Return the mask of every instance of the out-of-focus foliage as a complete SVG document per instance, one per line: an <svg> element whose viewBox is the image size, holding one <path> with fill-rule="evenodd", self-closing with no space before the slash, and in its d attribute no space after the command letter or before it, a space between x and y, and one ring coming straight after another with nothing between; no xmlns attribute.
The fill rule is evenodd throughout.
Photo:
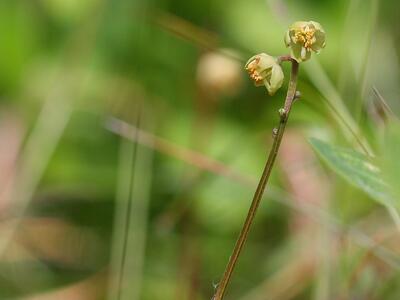
<svg viewBox="0 0 400 300"><path fill-rule="evenodd" d="M271 134L278 121L278 109L282 106L287 83L271 98L264 89L256 89L244 70L244 63L256 53L287 54L283 39L288 26L297 20L314 20L320 22L326 32L326 48L301 65L298 87L303 97L295 103L277 162L250 236L233 277L226 299L400 299L399 230L384 207L375 201L379 184L368 184L367 194L353 184L363 170L341 156L327 165L321 162L307 142L312 137L327 141L325 158L343 148L373 157L381 171L373 174L377 182L386 182L399 210L399 129L396 118L399 114L400 74L399 10L397 1L359 0L256 0L252 1L190 0L85 0L2 0L0 4L0 299L56 300L127 299L132 300L209 299L223 271L245 216L271 144ZM288 67L283 67L287 79Z"/></svg>
<svg viewBox="0 0 400 300"><path fill-rule="evenodd" d="M365 156L351 149L336 147L325 143L317 139L311 139L311 143L316 150L329 165L334 170L340 175L347 179L349 182L363 190L373 198L385 205L394 207L395 205L393 198L390 194L389 187L382 177L380 169L375 165Z"/></svg>

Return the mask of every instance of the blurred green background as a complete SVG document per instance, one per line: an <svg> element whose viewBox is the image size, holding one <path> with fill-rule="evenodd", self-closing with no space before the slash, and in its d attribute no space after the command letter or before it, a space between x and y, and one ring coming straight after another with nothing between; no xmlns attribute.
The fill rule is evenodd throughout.
<svg viewBox="0 0 400 300"><path fill-rule="evenodd" d="M225 299L257 300L270 299L400 299L399 176L400 127L396 116L400 110L400 12L398 1L360 0L252 0L248 1L198 0L1 0L0 5L0 217L0 299L53 300L73 299L186 300L210 299L221 276L243 222L272 141L272 131L278 120L278 109L283 105L289 69L285 66L286 81L283 88L271 98L264 88L255 88L244 70L246 59L260 52L276 55L287 54L282 38L289 25L298 20L313 20L321 23L327 33L327 47L318 55L301 65L298 88L303 96L295 104L272 177ZM325 141L309 143L310 137Z"/></svg>

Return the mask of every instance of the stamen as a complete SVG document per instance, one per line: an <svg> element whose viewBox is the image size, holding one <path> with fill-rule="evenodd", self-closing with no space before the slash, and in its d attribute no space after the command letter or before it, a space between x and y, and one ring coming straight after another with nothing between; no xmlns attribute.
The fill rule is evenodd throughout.
<svg viewBox="0 0 400 300"><path fill-rule="evenodd" d="M262 83L263 79L263 78L260 74L256 69L257 68L260 61L260 57L256 57L253 61L250 62L246 68L250 76L250 78L254 80L256 84L258 84Z"/></svg>
<svg viewBox="0 0 400 300"><path fill-rule="evenodd" d="M294 38L295 42L296 43L301 42L299 43L303 44L306 49L311 50L312 45L316 42L315 31L315 29L308 26L306 26L300 30L295 32Z"/></svg>

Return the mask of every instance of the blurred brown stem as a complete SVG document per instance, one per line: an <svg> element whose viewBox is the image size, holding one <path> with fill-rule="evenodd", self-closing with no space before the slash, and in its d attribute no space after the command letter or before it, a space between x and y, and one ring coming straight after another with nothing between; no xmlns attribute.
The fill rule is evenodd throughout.
<svg viewBox="0 0 400 300"><path fill-rule="evenodd" d="M247 239L249 231L255 217L256 212L258 208L275 161L281 143L292 105L296 97L296 93L297 77L299 68L299 64L290 58L292 64L290 81L289 84L287 94L283 108L279 110L280 118L279 127L273 131L273 145L268 157L263 173L259 182L246 218L232 253L221 280L214 295L213 300L222 300L223 298L240 254ZM282 56L280 61L287 61L286 56Z"/></svg>

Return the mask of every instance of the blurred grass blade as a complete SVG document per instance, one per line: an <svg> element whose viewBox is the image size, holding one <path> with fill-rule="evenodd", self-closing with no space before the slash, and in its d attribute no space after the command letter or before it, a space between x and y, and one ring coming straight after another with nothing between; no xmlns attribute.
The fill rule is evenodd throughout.
<svg viewBox="0 0 400 300"><path fill-rule="evenodd" d="M364 101L366 89L368 82L368 67L370 66L369 61L374 39L375 38L376 24L378 16L379 8L379 0L370 0L370 14L366 26L367 33L367 37L366 46L362 57L360 74L359 83L360 88L358 96L356 100L356 120L358 124L360 123L362 116L364 105Z"/></svg>
<svg viewBox="0 0 400 300"><path fill-rule="evenodd" d="M388 123L384 144L382 159L382 167L383 175L386 180L392 189L397 201L395 204L398 210L400 207L400 187L399 183L400 173L400 161L398 158L400 151L400 122L392 118L393 121Z"/></svg>
<svg viewBox="0 0 400 300"><path fill-rule="evenodd" d="M355 139L360 148L369 156L373 156L373 152L367 141L359 135L361 131L358 126L353 117L348 110L339 94L324 70L318 62L318 61L314 59L309 62L305 67L305 69L310 80L319 91L333 112L334 117L340 126L346 138L349 140Z"/></svg>
<svg viewBox="0 0 400 300"><path fill-rule="evenodd" d="M379 102L374 105L378 106L383 111L381 112L388 116L397 120L399 120L398 118L385 99L374 85L372 88L374 94L376 98Z"/></svg>
<svg viewBox="0 0 400 300"><path fill-rule="evenodd" d="M129 211L129 191L131 182L133 159L134 148L135 144L122 138L120 144L119 155L118 178L117 182L116 203L114 217L113 232L111 250L110 273L109 279L108 298L110 300L114 300L118 299L118 294L119 292L123 266L122 265L124 249L124 240L126 236L126 227Z"/></svg>
<svg viewBox="0 0 400 300"><path fill-rule="evenodd" d="M192 23L184 19L172 14L160 11L155 14L155 15L151 20L162 28L182 38L182 39L190 41L195 44L205 49L211 50L215 49L220 42L217 34L210 32L203 28L199 27Z"/></svg>
<svg viewBox="0 0 400 300"><path fill-rule="evenodd" d="M400 219L397 210L394 209L395 205L395 201L390 191L389 185L382 179L383 176L379 168L376 166L364 155L351 149L344 148L330 145L318 139L313 138L309 140L313 147L320 156L327 164L330 168L345 179L354 186L362 190L372 198L385 206L394 220L397 226L400 228Z"/></svg>
<svg viewBox="0 0 400 300"><path fill-rule="evenodd" d="M152 175L153 155L152 151L142 146L138 145L136 159L134 163L132 190L131 189L132 206L130 212L132 220L128 242L129 255L127 259L126 280L131 294L121 299L137 300L141 299L141 290L143 270L143 265L145 260L148 222L148 212L150 201Z"/></svg>
<svg viewBox="0 0 400 300"><path fill-rule="evenodd" d="M350 0L347 5L348 5L345 19L344 20L344 24L341 36L341 45L349 45L351 42L352 36L354 33L353 31L354 15L358 13L359 6L360 0ZM349 67L350 62L349 47L340 47L338 56L340 59L339 65L338 88L339 92L342 93L344 92L346 85L349 81L349 74L350 76Z"/></svg>
<svg viewBox="0 0 400 300"><path fill-rule="evenodd" d="M18 169L16 177L17 183L13 195L13 213L15 217L13 229L9 231L7 235L0 238L0 255L3 254L13 235L33 196L36 189L49 162L68 123L71 113L71 107L64 100L49 98L44 105L36 123L27 141L18 164Z"/></svg>
<svg viewBox="0 0 400 300"><path fill-rule="evenodd" d="M246 62L246 58L244 54L239 54L239 50L235 49L235 55L233 52L227 51L220 49L221 44L221 40L217 34L197 26L189 21L172 14L160 11L152 17L152 21L163 29L180 38L191 43L197 47L210 51L214 51L232 59L237 60L241 62Z"/></svg>
<svg viewBox="0 0 400 300"><path fill-rule="evenodd" d="M152 134L139 129L134 126L116 118L110 118L107 122L106 126L108 130L133 141L150 148L155 149L165 154L169 155L206 171L232 179L238 182L252 187L256 184L254 178L250 178L234 170L218 161L201 154L201 153L188 149L184 148Z"/></svg>
<svg viewBox="0 0 400 300"><path fill-rule="evenodd" d="M82 65L82 62L86 62L89 51L95 45L95 41L98 18L93 18L87 25L82 27L77 33L72 35L68 42L65 52L63 56L65 62L61 63L55 77L55 81L51 83L55 86L49 90L48 86L45 91L46 99L32 130L25 143L24 148L19 158L17 171L15 188L13 191L13 206L11 212L15 218L13 228L7 236L2 236L0 240L0 255L2 255L27 209L31 200L56 149L73 112L74 105L69 101L69 97L79 96L83 86L89 78L74 78L82 85L74 86L74 93L67 93L69 85L73 83L65 66L72 66L72 58L78 61L77 65ZM89 71L87 75L92 75ZM99 8L103 7L99 4Z"/></svg>
<svg viewBox="0 0 400 300"><path fill-rule="evenodd" d="M110 286L108 299L113 300L127 299L131 300L140 299L142 276L142 267L144 262L146 238L148 214L148 207L150 199L150 191L152 156L152 151L141 146L134 141L123 139L121 141L118 185L116 211L114 218L114 232L112 249L111 272Z"/></svg>

